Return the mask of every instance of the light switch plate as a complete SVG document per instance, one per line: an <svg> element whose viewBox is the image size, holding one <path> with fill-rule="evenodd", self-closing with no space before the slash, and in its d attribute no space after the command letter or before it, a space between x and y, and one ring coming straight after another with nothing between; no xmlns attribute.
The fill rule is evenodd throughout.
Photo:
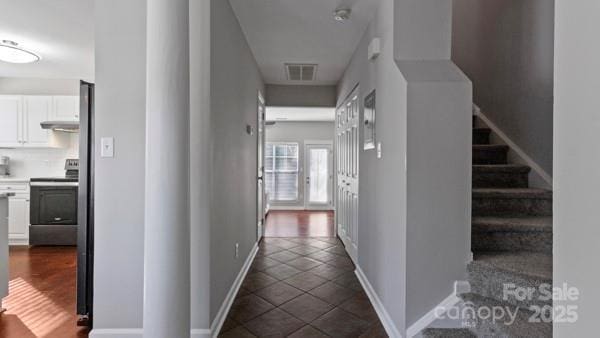
<svg viewBox="0 0 600 338"><path fill-rule="evenodd" d="M102 137L101 140L101 157L108 158L113 158L114 156L114 138L112 137Z"/></svg>
<svg viewBox="0 0 600 338"><path fill-rule="evenodd" d="M382 144L381 142L377 142L376 150L377 152L377 158L380 159L382 158Z"/></svg>

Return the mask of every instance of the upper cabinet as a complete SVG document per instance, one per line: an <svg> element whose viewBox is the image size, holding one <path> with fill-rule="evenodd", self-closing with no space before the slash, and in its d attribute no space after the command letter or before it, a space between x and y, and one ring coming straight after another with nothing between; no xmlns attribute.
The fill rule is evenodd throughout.
<svg viewBox="0 0 600 338"><path fill-rule="evenodd" d="M79 96L53 96L53 113L52 120L61 121L79 121Z"/></svg>
<svg viewBox="0 0 600 338"><path fill-rule="evenodd" d="M44 121L49 121L51 112L52 97L48 96L23 96L23 140L24 146L37 147L45 147L49 145L50 131L41 128L40 123Z"/></svg>
<svg viewBox="0 0 600 338"><path fill-rule="evenodd" d="M49 120L72 121L78 121L79 117L79 96L40 96L28 95L24 96L8 95L0 95L0 147L10 148L23 147L39 148L50 147L50 131L41 128L41 123Z"/></svg>
<svg viewBox="0 0 600 338"><path fill-rule="evenodd" d="M0 96L0 146L9 147L17 147L22 146L22 97L18 96Z"/></svg>

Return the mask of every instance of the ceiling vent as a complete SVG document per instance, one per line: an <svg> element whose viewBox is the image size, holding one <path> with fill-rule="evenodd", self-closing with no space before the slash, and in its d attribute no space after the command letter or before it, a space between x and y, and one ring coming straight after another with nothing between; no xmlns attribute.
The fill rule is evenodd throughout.
<svg viewBox="0 0 600 338"><path fill-rule="evenodd" d="M315 81L316 77L317 65L315 64L296 64L286 63L285 66L286 71L287 79L291 81Z"/></svg>

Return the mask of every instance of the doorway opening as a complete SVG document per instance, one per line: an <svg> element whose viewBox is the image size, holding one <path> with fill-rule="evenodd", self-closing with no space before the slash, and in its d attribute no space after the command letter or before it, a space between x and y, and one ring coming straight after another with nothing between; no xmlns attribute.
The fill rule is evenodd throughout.
<svg viewBox="0 0 600 338"><path fill-rule="evenodd" d="M266 210L266 218L264 234L267 237L335 237L334 206L334 154L335 108L295 107L282 107L266 106L264 144L264 182Z"/></svg>

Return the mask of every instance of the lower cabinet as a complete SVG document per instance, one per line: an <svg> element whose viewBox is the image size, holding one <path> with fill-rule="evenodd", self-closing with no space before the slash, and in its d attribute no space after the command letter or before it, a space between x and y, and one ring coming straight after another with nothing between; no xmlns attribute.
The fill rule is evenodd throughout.
<svg viewBox="0 0 600 338"><path fill-rule="evenodd" d="M8 224L9 232L9 244L14 245L28 245L29 239L29 234L30 202L28 194L17 194L17 195L9 198L9 220Z"/></svg>
<svg viewBox="0 0 600 338"><path fill-rule="evenodd" d="M30 206L30 193L29 184L25 182L0 182L0 193L11 193L15 195L8 197L8 221L9 245L29 245Z"/></svg>

